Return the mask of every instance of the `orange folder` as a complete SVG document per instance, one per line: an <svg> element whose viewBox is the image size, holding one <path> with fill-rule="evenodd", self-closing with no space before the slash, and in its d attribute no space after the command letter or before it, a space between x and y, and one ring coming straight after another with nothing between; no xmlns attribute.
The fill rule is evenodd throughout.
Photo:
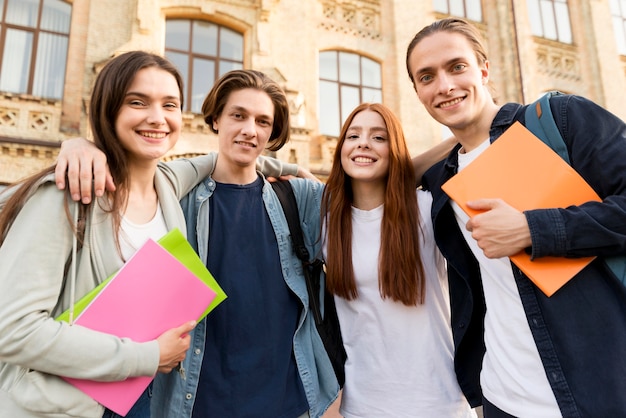
<svg viewBox="0 0 626 418"><path fill-rule="evenodd" d="M580 175L573 169L555 152L517 121L508 129L475 160L443 185L442 189L471 217L479 213L467 207L467 201L485 198L500 198L519 211L548 208L563 208L573 205L579 205L589 201L601 201L599 197ZM542 257L531 261L530 256L523 251L510 257L513 263L529 277L547 296L551 296L570 279L592 261L595 257L574 258L556 257Z"/></svg>

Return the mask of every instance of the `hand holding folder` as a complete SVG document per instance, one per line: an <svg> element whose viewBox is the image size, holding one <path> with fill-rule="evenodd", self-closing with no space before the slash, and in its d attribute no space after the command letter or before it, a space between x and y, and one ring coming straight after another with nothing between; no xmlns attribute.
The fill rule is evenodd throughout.
<svg viewBox="0 0 626 418"><path fill-rule="evenodd" d="M587 202L601 200L585 180L550 148L517 121L508 129L474 161L444 184L441 188L471 217L478 213L466 206L466 202L483 198L500 198L519 211L552 208L562 208ZM575 258L553 257L544 257L531 261L529 255L523 251L509 258L549 297L596 257Z"/></svg>
<svg viewBox="0 0 626 418"><path fill-rule="evenodd" d="M75 304L76 319L74 323L92 329L140 342L153 340L169 329L177 327L187 321L204 318L211 310L227 297L180 231L175 229L156 242L149 240L128 260L120 270ZM106 407L121 415L126 414L152 380L152 376L131 377L123 381L103 382L69 378L63 378ZM69 315L66 311L57 320L68 321Z"/></svg>

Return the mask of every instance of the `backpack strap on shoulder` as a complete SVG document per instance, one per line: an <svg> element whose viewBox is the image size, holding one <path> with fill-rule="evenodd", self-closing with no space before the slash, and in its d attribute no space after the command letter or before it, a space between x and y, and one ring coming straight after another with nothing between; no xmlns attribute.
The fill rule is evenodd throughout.
<svg viewBox="0 0 626 418"><path fill-rule="evenodd" d="M551 97L563 94L557 91L551 91L546 93L540 98L528 106L525 113L525 126L534 134L538 137L552 149L565 161L570 164L568 151L556 124L551 110L549 101Z"/></svg>
<svg viewBox="0 0 626 418"><path fill-rule="evenodd" d="M304 263L308 263L310 255L305 245L299 217L297 203L295 195L289 181L277 181L271 183L271 184L281 203L288 225L291 235L293 245L297 256Z"/></svg>

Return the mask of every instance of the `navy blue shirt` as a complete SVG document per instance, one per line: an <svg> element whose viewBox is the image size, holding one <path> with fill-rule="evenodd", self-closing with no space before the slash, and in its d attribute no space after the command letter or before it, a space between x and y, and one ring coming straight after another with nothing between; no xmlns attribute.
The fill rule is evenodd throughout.
<svg viewBox="0 0 626 418"><path fill-rule="evenodd" d="M259 178L254 183L242 186L218 183L210 202L210 226L208 268L229 297L207 316L206 342L196 399L193 410L193 418L224 417L244 417L293 418L305 413L309 408L294 358L292 342L301 308L297 298L285 283L282 273L276 237L262 199L263 180Z"/></svg>
<svg viewBox="0 0 626 418"><path fill-rule="evenodd" d="M572 166L602 198L604 202L590 202L577 206L526 211L532 242L531 253L533 258L549 256L566 257L599 256L549 298L538 288L516 266L512 268L524 310L547 377L563 416L569 418L592 417L626 417L626 289L605 263L603 257L626 254L626 124L598 105L579 96L563 95L550 99L551 110L566 145ZM454 363L459 385L472 406L478 406L482 399L479 379L485 346L483 338L485 307L479 265L462 235L447 195L441 189L441 185L456 174L458 166L458 145L447 159L429 169L423 179L423 187L433 193L432 216L435 239L447 262L451 309L451 322L455 347ZM491 125L490 136L492 143L517 120L524 124L525 106L508 102L500 109Z"/></svg>

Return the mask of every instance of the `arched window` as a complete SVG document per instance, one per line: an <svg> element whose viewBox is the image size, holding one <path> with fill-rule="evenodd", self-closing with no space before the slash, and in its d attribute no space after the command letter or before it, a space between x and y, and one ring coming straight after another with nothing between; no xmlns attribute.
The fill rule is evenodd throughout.
<svg viewBox="0 0 626 418"><path fill-rule="evenodd" d="M341 125L350 112L359 104L363 102L382 102L382 90L381 67L378 62L358 54L340 51L324 51L319 53L319 111L320 133L329 136L339 136Z"/></svg>
<svg viewBox="0 0 626 418"><path fill-rule="evenodd" d="M71 15L71 4L61 0L0 0L1 17L0 36L0 91L22 94L51 99L61 99L63 94L67 55Z"/></svg>
<svg viewBox="0 0 626 418"><path fill-rule="evenodd" d="M227 71L243 68L243 35L226 27L202 20L176 19L167 19L166 24L165 55L176 65L183 75L185 81L186 93L185 109L189 109L195 113L201 113L201 107L204 99L216 80Z"/></svg>
<svg viewBox="0 0 626 418"><path fill-rule="evenodd" d="M437 12L463 18L477 22L482 22L482 9L481 0L433 0L433 9Z"/></svg>
<svg viewBox="0 0 626 418"><path fill-rule="evenodd" d="M612 17L618 51L619 55L626 55L626 1L622 0L610 0L611 13Z"/></svg>
<svg viewBox="0 0 626 418"><path fill-rule="evenodd" d="M572 34L567 0L527 0L529 14L529 18L533 35L560 42L570 44L572 43Z"/></svg>

